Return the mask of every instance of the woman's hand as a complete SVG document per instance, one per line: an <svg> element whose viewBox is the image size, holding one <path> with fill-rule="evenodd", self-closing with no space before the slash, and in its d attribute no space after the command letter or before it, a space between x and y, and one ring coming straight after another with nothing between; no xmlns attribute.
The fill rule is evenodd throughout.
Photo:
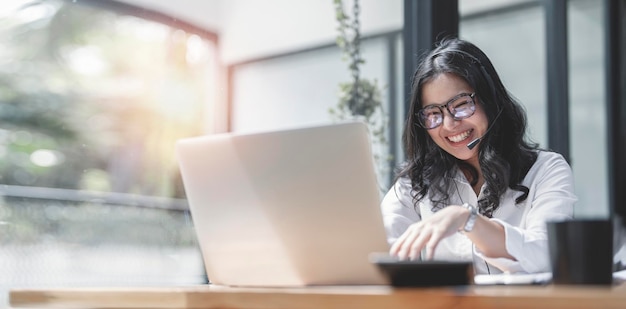
<svg viewBox="0 0 626 309"><path fill-rule="evenodd" d="M397 240L390 249L390 254L398 257L403 260L407 259L414 260L419 259L421 250L426 248L426 259L429 260L433 258L435 249L440 241L444 238L452 235L458 231L465 223L469 216L469 212L466 208L456 205L451 205L438 211L432 216L427 219L411 225Z"/></svg>

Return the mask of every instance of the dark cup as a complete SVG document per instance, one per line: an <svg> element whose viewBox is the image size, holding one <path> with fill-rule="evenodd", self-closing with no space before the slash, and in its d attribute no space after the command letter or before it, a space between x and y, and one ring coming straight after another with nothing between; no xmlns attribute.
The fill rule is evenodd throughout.
<svg viewBox="0 0 626 309"><path fill-rule="evenodd" d="M547 227L549 246L549 252L552 270L552 281L556 284L595 285L612 285L613 253L613 226L611 220L572 220L559 222L548 222Z"/></svg>

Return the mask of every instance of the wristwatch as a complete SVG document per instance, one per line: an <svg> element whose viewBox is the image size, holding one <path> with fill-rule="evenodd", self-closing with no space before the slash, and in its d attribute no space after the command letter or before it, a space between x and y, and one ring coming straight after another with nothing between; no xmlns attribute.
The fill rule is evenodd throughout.
<svg viewBox="0 0 626 309"><path fill-rule="evenodd" d="M465 232L471 232L474 226L478 213L478 208L468 203L465 203L461 206L469 210L469 215L467 220L463 228L464 233Z"/></svg>

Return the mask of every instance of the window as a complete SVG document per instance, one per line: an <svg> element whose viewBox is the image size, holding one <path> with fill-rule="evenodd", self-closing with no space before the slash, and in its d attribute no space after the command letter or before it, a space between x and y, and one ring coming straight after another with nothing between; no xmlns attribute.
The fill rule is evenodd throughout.
<svg viewBox="0 0 626 309"><path fill-rule="evenodd" d="M577 1L568 1L568 12L569 106L571 153L571 165L574 173L576 194L579 200L575 207L575 216L580 218L589 217L605 217L609 216L608 191L606 129L606 117L604 85L604 54L602 2ZM481 12L477 11L465 14L460 24L460 35L475 43L486 52L493 62L507 88L517 97L527 110L530 137L544 148L549 147L547 140L547 122L546 81L545 13L541 3L534 1L521 1L517 4L501 3L499 7ZM469 11L469 2L465 0L466 11Z"/></svg>
<svg viewBox="0 0 626 309"><path fill-rule="evenodd" d="M544 15L543 8L537 3L532 2L519 5L504 6L496 10L477 12L462 16L459 27L461 38L466 39L477 45L488 55L501 78L504 84L526 109L528 118L530 138L543 147L547 147L547 121L546 116L547 108L545 96L546 75Z"/></svg>
<svg viewBox="0 0 626 309"><path fill-rule="evenodd" d="M572 157L572 165L575 177L576 193L579 199L575 215L579 217L609 217L607 150L607 127L605 81L604 53L603 2L590 2L577 0L568 2L568 48L569 62L570 134Z"/></svg>
<svg viewBox="0 0 626 309"><path fill-rule="evenodd" d="M232 130L236 132L249 132L330 123L335 121L330 109L336 109L340 88L339 83L351 80L350 73L338 47L333 44L271 57L267 59L250 60L240 64L234 64L231 69L232 109ZM366 60L361 70L362 77L375 81L380 90L384 116L391 119L392 105L400 105L396 95L397 85L391 84L399 64L396 59L402 59L395 55L397 42L400 36L400 32L390 32L375 36L364 38L362 42L362 58ZM385 120L390 124L385 127L386 143L374 142L372 150L377 159L377 171L382 194L386 193L390 185L393 174L392 165L394 161L393 146L389 143L392 126L395 120Z"/></svg>
<svg viewBox="0 0 626 309"><path fill-rule="evenodd" d="M0 289L19 286L46 285L135 284L192 283L206 280L174 155L174 143L179 138L210 133L215 92L216 60L216 41L173 24L167 25L125 13L62 0L6 0L0 6L0 145Z"/></svg>

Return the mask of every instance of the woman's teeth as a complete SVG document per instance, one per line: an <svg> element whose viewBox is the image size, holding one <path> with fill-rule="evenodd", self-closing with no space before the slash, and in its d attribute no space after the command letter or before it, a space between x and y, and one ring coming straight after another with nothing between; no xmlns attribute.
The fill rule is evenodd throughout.
<svg viewBox="0 0 626 309"><path fill-rule="evenodd" d="M460 134L453 136L449 136L448 139L453 142L456 143L460 142L468 138L471 132L471 130L468 130Z"/></svg>

